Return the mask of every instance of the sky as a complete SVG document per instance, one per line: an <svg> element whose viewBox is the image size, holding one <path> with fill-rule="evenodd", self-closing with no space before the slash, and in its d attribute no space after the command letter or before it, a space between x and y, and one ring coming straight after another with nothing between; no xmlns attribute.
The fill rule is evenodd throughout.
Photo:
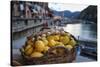
<svg viewBox="0 0 100 67"><path fill-rule="evenodd" d="M49 4L49 8L54 10L59 11L70 10L72 12L79 11L81 11L90 5L86 5L74 4L68 4L56 3L49 3L48 6Z"/></svg>

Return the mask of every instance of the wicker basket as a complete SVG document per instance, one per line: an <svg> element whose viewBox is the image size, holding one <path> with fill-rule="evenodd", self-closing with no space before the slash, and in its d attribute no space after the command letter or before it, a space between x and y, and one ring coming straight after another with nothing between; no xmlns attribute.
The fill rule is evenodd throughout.
<svg viewBox="0 0 100 67"><path fill-rule="evenodd" d="M31 58L27 56L24 55L24 53L20 53L22 54L22 57L25 63L26 64L31 65L29 64L33 65L32 64L36 65L37 64L53 64L62 63L66 63L73 62L75 60L76 56L76 47L72 48L74 49L69 50L64 47L60 46L56 46L58 47L53 47L48 50L48 52L46 52L44 56L40 58ZM60 53L60 52L56 54L53 54L52 51L56 49L56 50L59 49L63 52Z"/></svg>
<svg viewBox="0 0 100 67"><path fill-rule="evenodd" d="M43 57L37 58L32 58L28 56L25 56L23 52L21 52L22 57L24 62L24 64L28 65L32 65L43 64L51 64L64 63L68 63L73 62L76 58L76 46L75 46L70 50L69 50L66 48L62 46L54 46L56 47L51 47L44 55ZM53 50L56 50L54 49L59 50L59 48L62 52L57 51L59 52L56 54L52 53ZM73 35L70 36L72 37L77 41ZM31 37L28 37L29 40L32 36L29 36ZM68 32L67 31L67 33L68 33ZM39 35L40 35L40 34L39 33Z"/></svg>

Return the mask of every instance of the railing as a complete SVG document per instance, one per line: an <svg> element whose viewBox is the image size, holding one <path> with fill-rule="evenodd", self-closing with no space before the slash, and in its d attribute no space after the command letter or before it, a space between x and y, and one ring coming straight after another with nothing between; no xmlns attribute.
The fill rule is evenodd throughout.
<svg viewBox="0 0 100 67"><path fill-rule="evenodd" d="M44 21L43 20L46 20L50 26L49 22L50 23L55 24L54 20L51 18L44 18L46 19L40 18L41 19L38 18L12 18L12 22L23 21L28 23L26 26L25 23L20 25L17 25L16 23L16 25L12 27L12 32L17 32L30 28L42 25L44 25L42 24L46 22ZM79 23L83 23L82 20L70 20L70 22L66 20L61 20L60 24L61 23L64 24L62 23L70 24ZM43 21L39 22L36 22L36 23L33 21L31 20L40 20L40 19ZM31 21L33 22L28 22ZM63 17L63 19L64 19L64 18Z"/></svg>
<svg viewBox="0 0 100 67"><path fill-rule="evenodd" d="M43 22L39 22L35 23L32 23L27 25L23 25L14 27L12 27L12 32L17 32L22 31L26 29L27 29L38 26L43 25Z"/></svg>

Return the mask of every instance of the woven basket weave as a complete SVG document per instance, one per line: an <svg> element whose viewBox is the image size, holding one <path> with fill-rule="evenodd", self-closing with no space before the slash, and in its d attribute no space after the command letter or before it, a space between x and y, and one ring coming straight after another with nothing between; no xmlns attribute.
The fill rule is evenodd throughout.
<svg viewBox="0 0 100 67"><path fill-rule="evenodd" d="M51 47L44 55L43 57L37 58L32 58L28 56L25 56L23 52L21 52L21 53L23 60L26 65L31 65L44 64L51 64L64 63L68 63L73 62L76 58L76 46L75 46L70 50L69 50L66 48L62 46L54 46L56 47ZM60 50L63 52L58 52L57 54L53 54L52 51L56 49L57 50L61 49ZM77 41L73 35L70 36L72 37ZM28 37L29 39L34 36L29 36L31 37ZM67 33L68 33L68 32L67 31ZM40 34L39 33L39 35L40 35Z"/></svg>
<svg viewBox="0 0 100 67"><path fill-rule="evenodd" d="M47 51L49 52L46 52L44 56L39 58L31 58L27 56L26 56L22 53L21 53L24 61L25 63L26 64L30 64L28 65L33 64L51 64L62 63L66 63L73 62L75 60L76 56L76 48L75 47L70 50L66 49L67 48L60 46L55 47L51 48ZM62 50L62 53L59 52L58 54L53 54L52 51L56 49L57 50L58 49Z"/></svg>

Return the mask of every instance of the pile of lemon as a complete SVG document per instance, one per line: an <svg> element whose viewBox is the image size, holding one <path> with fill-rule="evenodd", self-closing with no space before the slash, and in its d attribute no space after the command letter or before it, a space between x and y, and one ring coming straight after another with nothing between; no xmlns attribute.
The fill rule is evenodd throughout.
<svg viewBox="0 0 100 67"><path fill-rule="evenodd" d="M62 46L70 50L75 46L77 42L75 40L69 33L62 31L61 32L57 31L55 32L48 32L44 34L38 35L40 36L34 37L32 38L27 40L23 48L21 48L21 51L27 56L34 58L36 58L44 56L44 52L45 54L51 47L58 46Z"/></svg>

